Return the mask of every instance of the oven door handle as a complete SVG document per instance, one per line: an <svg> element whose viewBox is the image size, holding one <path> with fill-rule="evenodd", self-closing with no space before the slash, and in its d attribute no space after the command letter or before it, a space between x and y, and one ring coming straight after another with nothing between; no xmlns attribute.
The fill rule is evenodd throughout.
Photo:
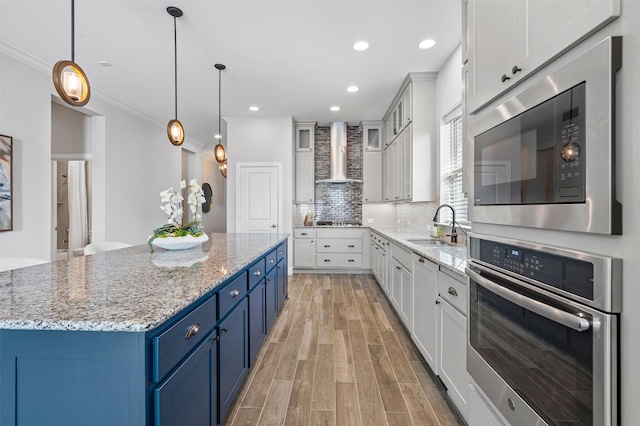
<svg viewBox="0 0 640 426"><path fill-rule="evenodd" d="M550 306L501 286L483 277L477 272L469 268L465 268L466 274L474 281L478 284L487 289L517 305L540 315L550 320L580 332L588 330L590 326L589 320Z"/></svg>

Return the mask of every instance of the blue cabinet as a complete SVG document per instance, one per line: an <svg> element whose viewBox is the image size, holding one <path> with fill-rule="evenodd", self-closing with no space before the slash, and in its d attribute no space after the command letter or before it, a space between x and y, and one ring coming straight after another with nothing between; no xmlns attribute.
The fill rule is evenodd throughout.
<svg viewBox="0 0 640 426"><path fill-rule="evenodd" d="M216 404L211 402L217 400L216 396L217 382L217 334L214 330L193 352L167 379L154 390L154 422L155 426L210 425L217 425L217 415Z"/></svg>
<svg viewBox="0 0 640 426"><path fill-rule="evenodd" d="M266 336L267 329L265 311L265 301L266 289L263 280L249 292L248 298L249 316L249 364L251 368Z"/></svg>
<svg viewBox="0 0 640 426"><path fill-rule="evenodd" d="M267 334L276 318L278 312L277 295L277 271L275 268L268 272L265 278L265 314L266 318Z"/></svg>
<svg viewBox="0 0 640 426"><path fill-rule="evenodd" d="M218 422L222 424L249 370L248 310L248 303L245 297L218 326L219 334L219 391Z"/></svg>

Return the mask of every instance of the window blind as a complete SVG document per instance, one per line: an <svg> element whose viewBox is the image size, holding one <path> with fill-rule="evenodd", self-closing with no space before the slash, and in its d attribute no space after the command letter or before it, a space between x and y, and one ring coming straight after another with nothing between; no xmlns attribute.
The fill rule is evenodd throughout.
<svg viewBox="0 0 640 426"><path fill-rule="evenodd" d="M462 116L458 114L452 117L447 117L448 120L441 126L440 149L441 156L440 161L440 172L441 176L440 191L441 204L450 204L456 211L456 220L461 223L468 223L468 203L463 193L462 188L463 172L462 174L463 159ZM440 212L440 221L448 223L452 221L452 212L448 209L442 209Z"/></svg>

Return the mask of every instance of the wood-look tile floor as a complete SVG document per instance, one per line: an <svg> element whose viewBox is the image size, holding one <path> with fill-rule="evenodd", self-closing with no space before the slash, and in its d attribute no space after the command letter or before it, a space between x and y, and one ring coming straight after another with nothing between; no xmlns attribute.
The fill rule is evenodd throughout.
<svg viewBox="0 0 640 426"><path fill-rule="evenodd" d="M289 278L289 299L284 305L224 425L237 425L382 425L455 425L464 424L459 415L452 410L443 395L444 389L435 380L372 275L295 274Z"/></svg>

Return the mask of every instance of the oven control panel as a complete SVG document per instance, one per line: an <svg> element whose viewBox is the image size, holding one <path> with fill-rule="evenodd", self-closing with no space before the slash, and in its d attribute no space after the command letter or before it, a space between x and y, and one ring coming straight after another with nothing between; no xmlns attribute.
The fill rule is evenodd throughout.
<svg viewBox="0 0 640 426"><path fill-rule="evenodd" d="M576 295L592 300L594 291L593 286L594 269L592 263L548 253L497 242L485 240L480 240L479 253L472 253L473 257L488 264L492 265L498 269L522 276Z"/></svg>

